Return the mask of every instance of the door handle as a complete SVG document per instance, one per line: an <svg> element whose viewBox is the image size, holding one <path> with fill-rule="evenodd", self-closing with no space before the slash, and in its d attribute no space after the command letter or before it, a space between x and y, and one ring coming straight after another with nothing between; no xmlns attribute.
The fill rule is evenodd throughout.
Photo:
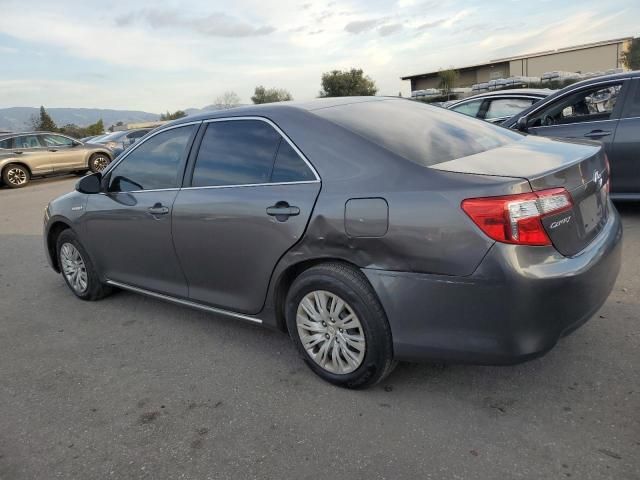
<svg viewBox="0 0 640 480"><path fill-rule="evenodd" d="M157 203L156 204L148 209L148 212L152 215L165 215L169 213L169 208L164 206L161 205L163 204Z"/></svg>
<svg viewBox="0 0 640 480"><path fill-rule="evenodd" d="M47 151L52 152L56 152L59 150L55 149L50 149Z"/></svg>
<svg viewBox="0 0 640 480"><path fill-rule="evenodd" d="M275 216L277 220L282 222L287 220L291 216L296 216L300 214L300 209L295 206L291 206L286 202L278 202L273 206L267 207L266 213L271 216Z"/></svg>
<svg viewBox="0 0 640 480"><path fill-rule="evenodd" d="M598 130L594 130L584 135L584 137L591 138L599 138L611 135L612 132L608 131Z"/></svg>

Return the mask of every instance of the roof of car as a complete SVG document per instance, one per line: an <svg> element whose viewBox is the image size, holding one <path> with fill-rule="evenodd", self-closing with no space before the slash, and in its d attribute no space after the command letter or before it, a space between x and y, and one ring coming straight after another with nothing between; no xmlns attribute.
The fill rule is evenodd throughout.
<svg viewBox="0 0 640 480"><path fill-rule="evenodd" d="M544 98L554 93L554 90L548 89L535 89L524 88L520 89L508 89L498 90L480 93L479 94L467 97L458 101L453 102L446 107L448 108L460 103L475 99L489 97L527 96L539 98Z"/></svg>
<svg viewBox="0 0 640 480"><path fill-rule="evenodd" d="M18 132L4 133L0 133L0 139L22 135L44 134L58 134L60 133L45 131L29 131L25 132Z"/></svg>
<svg viewBox="0 0 640 480"><path fill-rule="evenodd" d="M213 110L194 115L190 115L171 122L172 125L191 122L230 116L236 117L241 116L264 116L275 110L281 110L293 109L306 111L310 111L357 103L386 101L393 100L402 100L409 101L411 100L400 97L366 96L354 97L340 97L320 98L307 101L291 101L279 102L255 105L250 105L228 109Z"/></svg>

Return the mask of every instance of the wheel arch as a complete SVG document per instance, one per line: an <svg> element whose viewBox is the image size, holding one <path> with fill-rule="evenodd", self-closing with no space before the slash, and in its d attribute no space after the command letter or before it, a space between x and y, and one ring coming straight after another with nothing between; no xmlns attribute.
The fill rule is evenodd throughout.
<svg viewBox="0 0 640 480"><path fill-rule="evenodd" d="M26 168L29 173L30 176L34 176L33 175L32 171L28 164L23 161L19 160L9 160L0 167L0 174L8 167L11 165L18 165L23 167Z"/></svg>
<svg viewBox="0 0 640 480"><path fill-rule="evenodd" d="M49 226L46 239L46 245L53 269L60 274L60 266L58 262L58 257L56 247L57 240L60 234L65 230L72 229L70 224L62 220L57 219Z"/></svg>
<svg viewBox="0 0 640 480"><path fill-rule="evenodd" d="M287 332L285 313L285 309L286 297L291 286L297 277L305 271L320 264L337 263L345 265L358 271L362 271L360 267L354 263L343 258L333 257L317 257L304 259L286 266L278 275L275 283L272 297L276 327L280 331Z"/></svg>

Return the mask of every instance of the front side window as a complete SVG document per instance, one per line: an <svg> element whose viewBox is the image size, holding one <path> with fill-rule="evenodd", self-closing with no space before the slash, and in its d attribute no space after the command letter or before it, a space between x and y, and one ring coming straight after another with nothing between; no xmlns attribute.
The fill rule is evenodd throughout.
<svg viewBox="0 0 640 480"><path fill-rule="evenodd" d="M23 149L38 148L42 147L42 146L37 135L23 135L25 136L14 137L14 144L12 148L19 149Z"/></svg>
<svg viewBox="0 0 640 480"><path fill-rule="evenodd" d="M276 153L282 137L267 123L257 120L235 120L231 121L213 122L208 124L199 149L192 178L192 187L258 184L269 183Z"/></svg>
<svg viewBox="0 0 640 480"><path fill-rule="evenodd" d="M549 126L583 122L609 120L614 109L623 84L619 83L603 86L601 85L578 91L558 100L532 116L528 126Z"/></svg>
<svg viewBox="0 0 640 480"><path fill-rule="evenodd" d="M457 106L452 106L451 110L464 114L468 116L475 117L477 116L483 101L482 99L478 99L480 100L470 101Z"/></svg>
<svg viewBox="0 0 640 480"><path fill-rule="evenodd" d="M514 116L529 107L533 104L533 100L525 98L504 98L500 99L494 99L490 101L490 104L485 115L485 119L489 120Z"/></svg>
<svg viewBox="0 0 640 480"><path fill-rule="evenodd" d="M73 141L69 138L63 136L57 135L41 135L41 139L45 146L50 147L69 147L73 145Z"/></svg>
<svg viewBox="0 0 640 480"><path fill-rule="evenodd" d="M178 187L179 169L193 133L197 126L189 125L168 130L157 134L141 144L127 156L110 172L109 191L118 192L174 188Z"/></svg>

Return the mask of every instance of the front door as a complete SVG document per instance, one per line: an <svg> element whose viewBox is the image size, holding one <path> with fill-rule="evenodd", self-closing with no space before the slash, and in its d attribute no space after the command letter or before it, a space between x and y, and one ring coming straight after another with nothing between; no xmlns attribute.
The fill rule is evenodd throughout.
<svg viewBox="0 0 640 480"><path fill-rule="evenodd" d="M74 142L71 138L60 135L52 134L40 134L40 141L45 147L52 163L54 172L61 172L81 169L87 166L85 162L85 151L79 147L79 143Z"/></svg>
<svg viewBox="0 0 640 480"><path fill-rule="evenodd" d="M178 297L188 297L187 285L174 250L171 231L171 214L181 181L187 156L197 125L187 125L160 132L141 143L105 174L104 181L106 191L102 194L90 195L86 206L85 229L88 240L85 244L91 247L90 252L99 269L107 279Z"/></svg>
<svg viewBox="0 0 640 480"><path fill-rule="evenodd" d="M320 189L319 178L294 147L268 122L256 119L217 121L208 123L194 164L187 170L192 172L190 185L179 192L173 211L173 236L177 254L188 281L190 298L195 301L243 313L256 314L262 309L273 269L280 258L302 237Z"/></svg>
<svg viewBox="0 0 640 480"><path fill-rule="evenodd" d="M611 159L613 143L623 103L619 99L623 98L625 85L630 82L619 81L584 88L566 95L557 99L542 109L530 115L528 130L530 134L540 135L550 137L571 138L600 141L604 146L607 154ZM615 166L612 161L612 192L617 189Z"/></svg>

